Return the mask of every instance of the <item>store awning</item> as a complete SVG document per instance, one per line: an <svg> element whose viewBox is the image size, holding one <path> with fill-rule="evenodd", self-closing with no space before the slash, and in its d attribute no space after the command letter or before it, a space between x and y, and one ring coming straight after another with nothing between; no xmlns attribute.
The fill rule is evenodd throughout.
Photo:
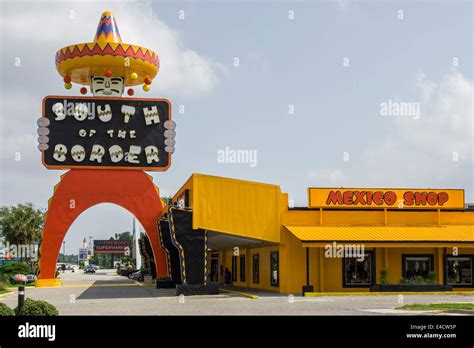
<svg viewBox="0 0 474 348"><path fill-rule="evenodd" d="M474 247L474 226L464 225L430 226L325 226L303 225L285 225L286 228L297 238L303 242L304 246L323 246L324 244L336 242L342 243L351 242L366 243L375 246L393 247L402 246L406 247L410 244L414 244L419 247L421 243L434 247L447 247L455 244L459 247Z"/></svg>

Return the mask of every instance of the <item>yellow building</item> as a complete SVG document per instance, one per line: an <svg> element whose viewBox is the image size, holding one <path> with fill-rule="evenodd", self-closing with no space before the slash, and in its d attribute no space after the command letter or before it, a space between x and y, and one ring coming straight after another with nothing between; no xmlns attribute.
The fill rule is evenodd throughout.
<svg viewBox="0 0 474 348"><path fill-rule="evenodd" d="M474 290L473 278L474 260L474 209L464 208L464 190L360 189L308 189L308 208L288 208L288 194L282 193L279 186L199 174L193 174L173 197L173 204L192 208L192 228L207 231L209 276L212 282L229 283L240 287L262 289L285 293L318 292L341 292L382 290L374 286L382 284L385 292L401 283L412 284L404 289L412 289L423 284L425 288Z"/></svg>

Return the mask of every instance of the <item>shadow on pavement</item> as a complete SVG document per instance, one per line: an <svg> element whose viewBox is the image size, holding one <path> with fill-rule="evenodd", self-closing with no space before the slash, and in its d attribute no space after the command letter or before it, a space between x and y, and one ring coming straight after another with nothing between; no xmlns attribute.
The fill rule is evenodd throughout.
<svg viewBox="0 0 474 348"><path fill-rule="evenodd" d="M104 280L97 280L77 297L78 300L103 299L113 299L122 298L126 299L139 298L164 297L175 297L176 290L172 289L157 289L153 286L141 286L126 280L114 280L113 282Z"/></svg>

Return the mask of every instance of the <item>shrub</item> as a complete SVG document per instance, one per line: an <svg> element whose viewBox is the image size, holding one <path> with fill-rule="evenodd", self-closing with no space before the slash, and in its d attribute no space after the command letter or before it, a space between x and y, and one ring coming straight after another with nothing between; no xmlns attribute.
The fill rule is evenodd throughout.
<svg viewBox="0 0 474 348"><path fill-rule="evenodd" d="M17 315L24 316L58 316L59 314L57 308L53 305L45 301L35 300L29 298L25 300L25 301L23 306L19 312L17 307L15 311Z"/></svg>
<svg viewBox="0 0 474 348"><path fill-rule="evenodd" d="M0 272L0 291L4 291L8 290L9 285L9 276L6 274L1 274Z"/></svg>
<svg viewBox="0 0 474 348"><path fill-rule="evenodd" d="M436 273L434 272L430 272L428 275L428 283L431 284L435 284L436 282Z"/></svg>
<svg viewBox="0 0 474 348"><path fill-rule="evenodd" d="M0 316L15 316L15 314L14 310L9 307L4 303L0 303Z"/></svg>
<svg viewBox="0 0 474 348"><path fill-rule="evenodd" d="M33 273L33 271L30 266L29 267L26 263L20 262L12 262L14 263L9 263L0 267L0 273L5 274L12 276L16 274L24 274L24 275Z"/></svg>
<svg viewBox="0 0 474 348"><path fill-rule="evenodd" d="M425 283L425 279L421 276L417 276L415 280L416 284L421 284Z"/></svg>
<svg viewBox="0 0 474 348"><path fill-rule="evenodd" d="M408 283L406 278L402 277L401 277L399 281L399 283L403 285Z"/></svg>
<svg viewBox="0 0 474 348"><path fill-rule="evenodd" d="M386 268L382 268L380 271L381 279L381 283L384 284L389 284L388 275L388 269Z"/></svg>

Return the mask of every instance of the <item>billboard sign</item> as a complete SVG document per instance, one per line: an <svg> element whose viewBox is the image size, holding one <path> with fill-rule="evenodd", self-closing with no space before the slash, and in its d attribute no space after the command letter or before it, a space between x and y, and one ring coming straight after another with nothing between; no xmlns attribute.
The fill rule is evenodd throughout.
<svg viewBox="0 0 474 348"><path fill-rule="evenodd" d="M387 208L426 209L464 209L464 190L460 189L381 189L359 188L308 188L308 208L315 208Z"/></svg>
<svg viewBox="0 0 474 348"><path fill-rule="evenodd" d="M174 124L171 120L171 103L166 99L150 99L103 97L82 97L48 96L43 99L43 112L41 125L47 124L48 130L41 130L46 134L41 134L42 142L47 144L42 152L42 162L47 169L65 169L70 168L93 169L118 169L160 171L165 171L171 166L171 154L174 150L175 138Z"/></svg>
<svg viewBox="0 0 474 348"><path fill-rule="evenodd" d="M131 241L109 240L94 240L94 254L108 253L121 254L130 255L132 250L132 246Z"/></svg>

